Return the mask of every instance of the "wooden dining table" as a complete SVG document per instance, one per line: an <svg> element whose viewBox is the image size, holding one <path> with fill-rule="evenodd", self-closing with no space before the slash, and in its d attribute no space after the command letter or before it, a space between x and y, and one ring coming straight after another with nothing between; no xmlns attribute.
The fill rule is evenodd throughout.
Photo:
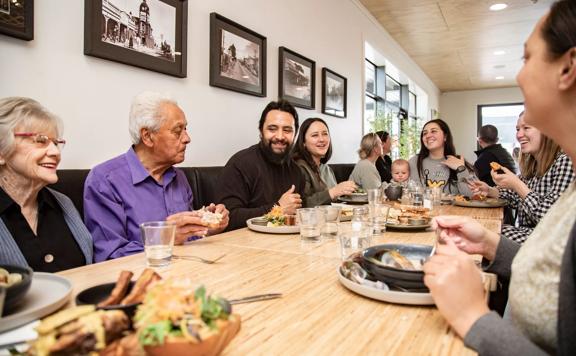
<svg viewBox="0 0 576 356"><path fill-rule="evenodd" d="M210 260L225 254L217 263L209 264L187 260L173 259L170 266L156 270L165 278L177 276L190 279L199 286L204 285L210 293L231 299L266 293L282 293L282 298L234 306L232 310L242 318L241 330L224 351L224 355L267 354L297 355L304 354L345 355L360 354L461 355L474 354L452 330L434 306L416 306L393 304L370 299L354 293L339 283L337 271L341 263L339 244L337 240L325 240L319 243L301 242L298 234L269 234L255 232L244 228L174 247L174 254L199 256ZM115 281L122 270L131 270L137 277L146 266L144 252L134 255L58 273L73 283L73 296L91 286ZM398 232L388 231L372 243L407 243L432 244L436 234L430 230L419 232ZM499 232L501 221L497 209L493 209L494 218L488 217L478 220L489 229ZM476 208L451 207L450 214L464 215L487 214Z"/></svg>

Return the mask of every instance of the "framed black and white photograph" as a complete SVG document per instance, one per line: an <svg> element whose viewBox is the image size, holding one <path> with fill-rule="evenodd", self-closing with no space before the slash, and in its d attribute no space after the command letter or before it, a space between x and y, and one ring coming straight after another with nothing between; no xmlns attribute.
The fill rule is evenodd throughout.
<svg viewBox="0 0 576 356"><path fill-rule="evenodd" d="M216 13L211 13L210 18L210 85L255 96L266 97L266 37L259 34L239 24Z"/></svg>
<svg viewBox="0 0 576 356"><path fill-rule="evenodd" d="M178 77L186 77L187 29L187 0L85 0L84 54L106 59L163 73Z"/></svg>
<svg viewBox="0 0 576 356"><path fill-rule="evenodd" d="M279 97L290 102L295 106L308 109L315 109L315 62L299 54L284 47L279 47Z"/></svg>
<svg viewBox="0 0 576 356"><path fill-rule="evenodd" d="M34 0L0 0L0 33L28 41L33 40L34 30Z"/></svg>
<svg viewBox="0 0 576 356"><path fill-rule="evenodd" d="M322 113L342 118L346 118L347 102L347 79L344 77L334 72L327 68L322 68Z"/></svg>

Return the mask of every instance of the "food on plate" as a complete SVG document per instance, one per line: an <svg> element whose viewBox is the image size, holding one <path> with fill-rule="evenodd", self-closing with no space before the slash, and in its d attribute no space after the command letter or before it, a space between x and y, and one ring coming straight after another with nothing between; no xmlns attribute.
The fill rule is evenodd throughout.
<svg viewBox="0 0 576 356"><path fill-rule="evenodd" d="M286 216L283 212L282 208L278 205L274 205L270 212L269 212L263 216L267 221L267 226L272 227L276 227L281 226L288 225L286 222Z"/></svg>
<svg viewBox="0 0 576 356"><path fill-rule="evenodd" d="M355 189L351 194L352 195L365 195L367 194L365 190L362 188L359 187Z"/></svg>
<svg viewBox="0 0 576 356"><path fill-rule="evenodd" d="M202 224L210 228L218 228L223 219L223 214L218 212L213 212L209 211L206 207L203 207L197 211L202 214L201 215L201 220Z"/></svg>
<svg viewBox="0 0 576 356"><path fill-rule="evenodd" d="M399 204L395 204L389 209L387 222L390 224L399 225L410 225L410 220L417 220L420 222L424 221L421 225L428 223L430 219L430 209L428 208L417 206Z"/></svg>
<svg viewBox="0 0 576 356"><path fill-rule="evenodd" d="M461 202L465 202L469 200L468 198L462 195L457 195L454 197L454 201Z"/></svg>
<svg viewBox="0 0 576 356"><path fill-rule="evenodd" d="M19 273L11 273L5 269L4 268L0 268L0 287L4 287L6 288L11 287L11 286L21 282L23 278L23 276Z"/></svg>
<svg viewBox="0 0 576 356"><path fill-rule="evenodd" d="M413 263L413 262L396 250L387 250L382 254L381 259L381 263L388 265L395 268L407 270L415 270L417 269Z"/></svg>
<svg viewBox="0 0 576 356"><path fill-rule="evenodd" d="M484 194L478 193L474 193L470 198L470 200L481 201L485 201L487 198L488 197Z"/></svg>
<svg viewBox="0 0 576 356"><path fill-rule="evenodd" d="M134 321L139 342L145 349L148 354L168 354L172 355L180 353L176 350L184 350L183 354L213 355L220 353L223 349L236 334L240 327L240 317L231 313L231 306L225 299L207 295L205 288L201 287L194 289L192 281L186 278L172 278L158 283L148 292L144 301L138 308Z"/></svg>
<svg viewBox="0 0 576 356"><path fill-rule="evenodd" d="M146 268L136 282L133 287L129 294L121 300L120 304L125 304L140 303L143 301L147 291L155 284L163 278L160 275L150 268Z"/></svg>
<svg viewBox="0 0 576 356"><path fill-rule="evenodd" d="M102 307L107 306L120 304L121 300L124 298L127 293L133 273L130 271L122 271L116 283L116 284L109 297L97 305L98 307Z"/></svg>
<svg viewBox="0 0 576 356"><path fill-rule="evenodd" d="M131 291L130 289L133 273L129 271L122 271L119 276L117 281L113 289L108 297L97 304L99 308L122 305L136 304L142 302L147 291L150 288L157 282L163 278L153 270L147 267L133 284Z"/></svg>
<svg viewBox="0 0 576 356"><path fill-rule="evenodd" d="M32 343L28 353L32 355L84 355L104 349L106 345L119 338L129 329L129 320L124 312L116 310L95 310L94 305L85 305L63 310L42 320L36 329L39 337Z"/></svg>
<svg viewBox="0 0 576 356"><path fill-rule="evenodd" d="M491 169L494 171L499 174L503 174L505 173L503 169L502 171L502 167L499 163L495 162L490 162Z"/></svg>

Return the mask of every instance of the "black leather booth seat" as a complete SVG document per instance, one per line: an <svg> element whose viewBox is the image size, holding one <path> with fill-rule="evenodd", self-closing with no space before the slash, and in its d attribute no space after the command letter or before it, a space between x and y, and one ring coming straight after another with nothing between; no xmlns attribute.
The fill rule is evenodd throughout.
<svg viewBox="0 0 576 356"><path fill-rule="evenodd" d="M193 206L196 210L208 204L215 202L217 189L217 178L224 167L218 166L212 167L179 167L185 174L190 184L194 198ZM58 171L59 182L50 186L50 187L68 196L72 201L83 217L83 197L84 183L89 171L88 169L66 169ZM355 164L330 164L333 171L338 182L347 180Z"/></svg>

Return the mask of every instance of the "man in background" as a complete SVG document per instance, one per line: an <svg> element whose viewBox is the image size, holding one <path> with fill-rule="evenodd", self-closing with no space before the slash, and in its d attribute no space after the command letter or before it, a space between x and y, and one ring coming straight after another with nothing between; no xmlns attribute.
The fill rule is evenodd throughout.
<svg viewBox="0 0 576 356"><path fill-rule="evenodd" d="M474 165L478 178L491 186L495 185L490 173L491 171L490 162L496 162L514 172L516 172L515 162L509 152L498 143L498 131L496 127L492 125L485 125L479 129L477 141L481 149L475 152L478 157Z"/></svg>

